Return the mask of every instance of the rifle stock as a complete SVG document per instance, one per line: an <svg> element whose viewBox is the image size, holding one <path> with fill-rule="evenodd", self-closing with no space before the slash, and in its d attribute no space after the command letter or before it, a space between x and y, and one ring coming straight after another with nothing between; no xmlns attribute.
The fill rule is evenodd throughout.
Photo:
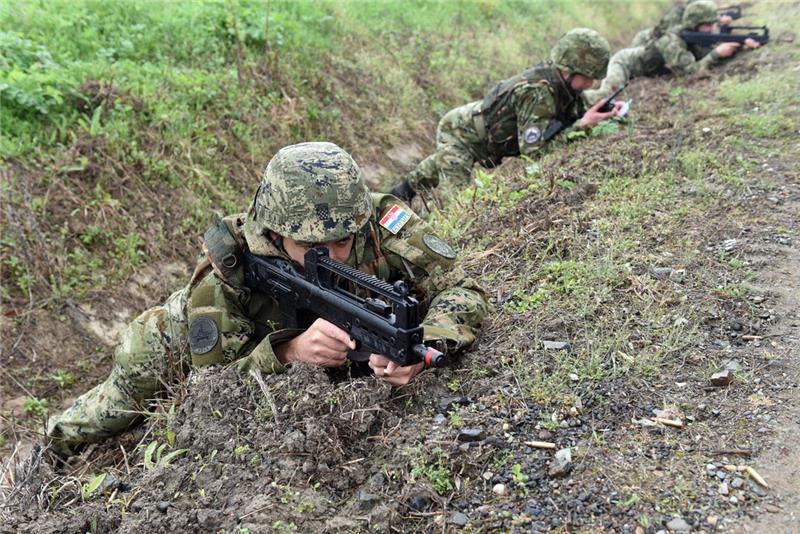
<svg viewBox="0 0 800 534"><path fill-rule="evenodd" d="M245 285L253 291L268 295L276 300L280 309L282 326L288 328L308 328L316 318L322 318L347 332L357 343L357 350L384 355L401 367L423 362L428 366L440 367L446 363L442 353L423 344L424 329L420 324L419 302L409 294L406 284L400 280L393 285L329 258L327 248L310 249L304 256L304 268L301 274L290 261L276 257L261 257L245 251ZM362 298L338 286L338 280L346 280L376 296Z"/></svg>

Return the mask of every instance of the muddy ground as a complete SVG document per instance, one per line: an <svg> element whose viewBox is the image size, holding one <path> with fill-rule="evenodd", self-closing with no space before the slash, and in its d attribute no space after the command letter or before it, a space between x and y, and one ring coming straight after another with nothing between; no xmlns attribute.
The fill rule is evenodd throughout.
<svg viewBox="0 0 800 534"><path fill-rule="evenodd" d="M24 488L6 492L1 532L458 532L798 532L798 421L800 417L800 305L797 241L800 188L797 103L783 112L794 129L782 136L730 135L731 118L713 111L720 80L747 80L792 67L791 50L784 45L732 63L710 78L686 82L687 94L675 94L670 79L638 80L630 91L636 102L634 121L610 134L583 140L547 157L534 180L536 187L511 205L486 197L459 206L472 225L459 237L462 245L481 240L485 247L465 264L485 285L495 308L479 344L447 369L424 373L408 387L393 389L378 381L296 365L283 375L241 376L233 370L203 369L174 392L174 413L166 401L147 424L128 435L91 448L56 472L44 463ZM613 213L605 185L613 179L651 180L662 172L676 178L654 183L671 191L662 204L620 224L632 237L620 276L583 316L574 309L525 310L513 306L526 257L582 258L598 247L598 221ZM92 359L84 379L87 387L104 374L108 324L92 333L92 310L77 302L60 322L35 321L26 328L46 330L54 341L80 335ZM508 192L525 190L532 182L525 162L509 161L496 175ZM675 155L690 149L716 153L720 165L692 169ZM600 354L594 374L565 372L564 359ZM678 222L671 217L671 199L694 200L703 205ZM593 347L599 337L616 335L624 327L628 337L611 352ZM654 351L662 356L650 369L625 365L625 360ZM548 374L561 377L558 397L535 393ZM176 282L156 277L139 285L166 294ZM167 462L144 450L154 442L168 452L188 449ZM85 487L98 472L108 475L94 492ZM711 375L727 368L732 379L711 383ZM20 442L30 441L36 428L20 428ZM553 442L555 449L538 448L533 441ZM701 172L702 192L689 175ZM558 350L544 341L569 342Z"/></svg>

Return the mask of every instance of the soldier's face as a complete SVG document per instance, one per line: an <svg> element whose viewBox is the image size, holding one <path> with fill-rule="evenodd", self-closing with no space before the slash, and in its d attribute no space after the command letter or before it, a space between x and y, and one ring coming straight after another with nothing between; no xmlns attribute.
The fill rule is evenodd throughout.
<svg viewBox="0 0 800 534"><path fill-rule="evenodd" d="M706 23L698 25L697 30L698 32L707 33L717 33L719 30L719 23Z"/></svg>
<svg viewBox="0 0 800 534"><path fill-rule="evenodd" d="M593 85L595 80L581 74L574 74L570 83L571 87L574 91L582 91L590 89Z"/></svg>
<svg viewBox="0 0 800 534"><path fill-rule="evenodd" d="M346 262L351 252L354 242L354 235L351 235L346 238L335 241L330 241L323 243L312 243L294 240L284 237L282 241L284 249L291 259L300 265L304 267L304 255L309 249L314 247L323 246L328 249L330 257L342 263Z"/></svg>

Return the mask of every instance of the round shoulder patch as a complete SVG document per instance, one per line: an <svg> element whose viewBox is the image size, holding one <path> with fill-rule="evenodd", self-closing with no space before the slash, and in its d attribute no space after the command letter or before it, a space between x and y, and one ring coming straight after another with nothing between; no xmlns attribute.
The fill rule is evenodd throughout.
<svg viewBox="0 0 800 534"><path fill-rule="evenodd" d="M447 259L455 259L456 253L454 249L447 243L435 235L429 234L424 234L422 238L423 243L433 252Z"/></svg>
<svg viewBox="0 0 800 534"><path fill-rule="evenodd" d="M189 342L192 353L199 355L205 354L211 351L216 345L219 338L219 331L216 323L210 318L206 316L200 316L191 321L189 328Z"/></svg>
<svg viewBox="0 0 800 534"><path fill-rule="evenodd" d="M530 144L536 143L541 137L541 132L539 128L535 126L531 126L525 130L523 135L525 143Z"/></svg>

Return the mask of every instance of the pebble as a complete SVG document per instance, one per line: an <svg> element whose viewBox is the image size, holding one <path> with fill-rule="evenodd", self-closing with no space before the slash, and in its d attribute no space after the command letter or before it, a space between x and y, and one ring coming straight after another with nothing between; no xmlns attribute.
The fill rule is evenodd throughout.
<svg viewBox="0 0 800 534"><path fill-rule="evenodd" d="M714 515L709 515L706 520L707 524L708 524L713 527L717 524L719 519L718 517Z"/></svg>
<svg viewBox="0 0 800 534"><path fill-rule="evenodd" d="M691 532L691 526L682 518L673 518L666 525L668 529L678 532Z"/></svg>
<svg viewBox="0 0 800 534"><path fill-rule="evenodd" d="M157 509L163 513L166 513L171 503L167 501L159 501L157 505Z"/></svg>
<svg viewBox="0 0 800 534"><path fill-rule="evenodd" d="M737 497L736 496L732 496L728 498L730 503L735 505L739 503L739 501Z"/></svg>
<svg viewBox="0 0 800 534"><path fill-rule="evenodd" d="M441 413L445 413L451 409L455 405L466 406L472 403L472 400L466 397L451 396L453 397L445 397L440 399L437 403L437 410Z"/></svg>
<svg viewBox="0 0 800 534"><path fill-rule="evenodd" d="M460 512L454 512L447 521L450 523L459 526L464 527L468 522L468 517L464 513Z"/></svg>
<svg viewBox="0 0 800 534"><path fill-rule="evenodd" d="M542 429L538 434L537 436L539 440L547 441L552 439L555 435L553 433L545 429Z"/></svg>
<svg viewBox="0 0 800 534"><path fill-rule="evenodd" d="M727 474L724 471L718 470L716 473L717 478L721 480L725 480L727 478Z"/></svg>
<svg viewBox="0 0 800 534"><path fill-rule="evenodd" d="M494 475L492 472L488 471L483 473L482 478L487 481L490 481Z"/></svg>
<svg viewBox="0 0 800 534"><path fill-rule="evenodd" d="M493 493L494 493L499 496L505 496L507 492L506 487L503 483L499 483L494 485L492 489Z"/></svg>
<svg viewBox="0 0 800 534"><path fill-rule="evenodd" d="M673 271L673 269L669 267L655 267L652 269L652 273L655 278L662 279L668 278Z"/></svg>
<svg viewBox="0 0 800 534"><path fill-rule="evenodd" d="M465 428L460 431L458 435L457 439L462 442L472 442L479 441L483 440L485 436L483 428Z"/></svg>
<svg viewBox="0 0 800 534"><path fill-rule="evenodd" d="M373 495L363 490L358 490L356 493L356 498L359 502L359 507L364 510L370 509L375 505L376 497Z"/></svg>
<svg viewBox="0 0 800 534"><path fill-rule="evenodd" d="M766 504L764 507L765 510L770 513L778 513L781 509L771 504Z"/></svg>
<svg viewBox="0 0 800 534"><path fill-rule="evenodd" d="M433 419L434 424L438 424L436 425L442 424L447 420L446 416L444 414L438 413Z"/></svg>
<svg viewBox="0 0 800 534"><path fill-rule="evenodd" d="M710 379L710 383L714 386L725 386L731 383L733 379L733 372L729 369L724 369L713 374Z"/></svg>
<svg viewBox="0 0 800 534"><path fill-rule="evenodd" d="M635 528L634 534L646 534L646 530L640 525L636 525L638 526Z"/></svg>
<svg viewBox="0 0 800 534"><path fill-rule="evenodd" d="M724 496L730 495L729 494L729 488L727 483L724 482L719 485L718 489L718 493Z"/></svg>
<svg viewBox="0 0 800 534"><path fill-rule="evenodd" d="M731 487L735 489L739 489L743 487L744 485L744 479L737 477L731 482Z"/></svg>
<svg viewBox="0 0 800 534"><path fill-rule="evenodd" d="M717 468L714 464L707 464L706 466L706 470L709 474L713 476L714 472L718 469Z"/></svg>
<svg viewBox="0 0 800 534"><path fill-rule="evenodd" d="M563 341L551 341L545 340L542 342L545 350L568 350L571 348L569 342Z"/></svg>
<svg viewBox="0 0 800 534"><path fill-rule="evenodd" d="M548 472L551 478L560 478L565 476L571 472L572 466L571 449L565 448L560 450L555 454L555 458L552 461Z"/></svg>
<svg viewBox="0 0 800 534"><path fill-rule="evenodd" d="M419 495L414 495L409 498L408 503L410 508L416 511L424 511L429 505L430 501L427 497Z"/></svg>
<svg viewBox="0 0 800 534"><path fill-rule="evenodd" d="M757 484L751 481L750 486L751 491L760 497L764 497L767 495L766 491Z"/></svg>

